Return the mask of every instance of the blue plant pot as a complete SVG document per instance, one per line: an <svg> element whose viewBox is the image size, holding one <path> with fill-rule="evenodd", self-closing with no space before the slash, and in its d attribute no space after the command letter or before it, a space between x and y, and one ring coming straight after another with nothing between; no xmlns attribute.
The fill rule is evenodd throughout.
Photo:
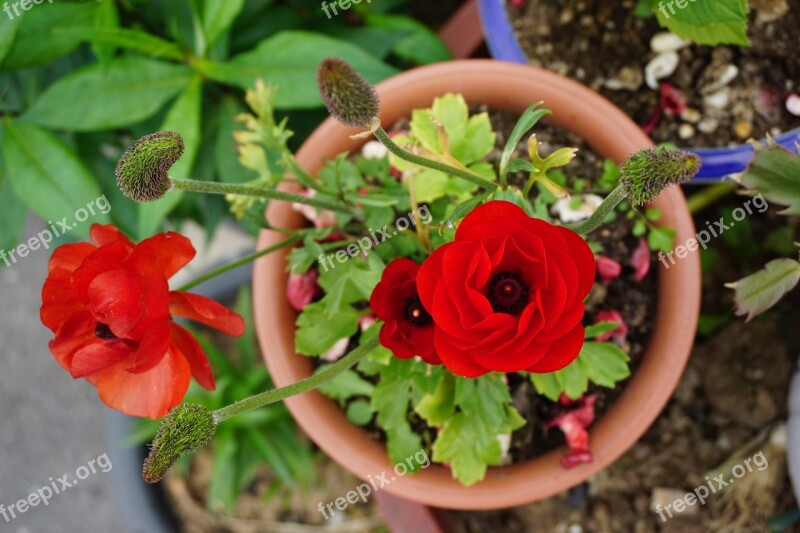
<svg viewBox="0 0 800 533"><path fill-rule="evenodd" d="M527 64L528 60L514 32L505 7L506 0L478 0L479 9L483 30L488 48L493 58L505 61ZM685 148L701 157L703 164L701 171L694 179L694 183L705 183L718 181L729 175L744 171L754 153L754 147L748 144L733 147L706 149ZM800 143L800 127L775 138L775 142L789 150L797 153L797 143Z"/></svg>

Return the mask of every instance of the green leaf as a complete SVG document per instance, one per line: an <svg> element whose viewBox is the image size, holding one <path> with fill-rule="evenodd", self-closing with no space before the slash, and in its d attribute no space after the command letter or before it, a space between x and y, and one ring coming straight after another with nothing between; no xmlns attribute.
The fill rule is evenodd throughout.
<svg viewBox="0 0 800 533"><path fill-rule="evenodd" d="M381 377L372 394L371 403L372 407L376 412L379 425L387 433L387 447L390 458L394 463L402 462L408 457L419 451L422 447L421 439L411 428L407 416L412 396L413 376L417 370L417 366L425 367L427 366L412 359L403 360L394 357L381 373Z"/></svg>
<svg viewBox="0 0 800 533"><path fill-rule="evenodd" d="M115 2L111 1L99 2L95 15L93 31L103 30L110 31L118 30L120 24L118 11ZM99 43L95 42L93 46L94 52L100 64L107 65L111 62L116 52L116 45L113 43Z"/></svg>
<svg viewBox="0 0 800 533"><path fill-rule="evenodd" d="M334 321L329 318L327 307L324 302L320 301L307 305L297 319L296 342L296 350L300 353L305 355L318 356L328 351L338 341L343 338L348 338L354 335L358 329L358 321L360 314L352 308L348 307L341 308Z"/></svg>
<svg viewBox="0 0 800 533"><path fill-rule="evenodd" d="M585 329L585 338L588 339L594 338L603 335L603 334L614 330L619 327L620 324L617 322L607 322L600 322L593 325L587 326Z"/></svg>
<svg viewBox="0 0 800 533"><path fill-rule="evenodd" d="M377 60L359 48L348 43L313 33L294 31L285 31L263 41L253 50L239 55L224 63L203 62L198 67L213 80L242 88L248 88L254 85L256 79L261 78L280 87L276 101L276 107L285 109L314 108L323 105L316 86L316 68L325 57L334 56L346 60L369 82L375 83L396 73L395 69Z"/></svg>
<svg viewBox="0 0 800 533"><path fill-rule="evenodd" d="M548 373L546 374L530 374L531 382L538 393L546 397L552 401L557 402L563 390L563 384L558 378L557 373Z"/></svg>
<svg viewBox="0 0 800 533"><path fill-rule="evenodd" d="M512 131L507 141L502 154L500 164L500 172L501 178L509 172L508 163L511 157L525 134L536 125L541 118L549 114L549 110L544 108L539 109L543 102L539 102L530 106L526 110L520 117Z"/></svg>
<svg viewBox="0 0 800 533"><path fill-rule="evenodd" d="M10 20L5 17L0 17L0 65L2 65L5 58L12 48L16 39L17 32L20 18L17 18Z"/></svg>
<svg viewBox="0 0 800 533"><path fill-rule="evenodd" d="M729 288L735 290L735 298L737 306L736 312L737 316L747 315L747 322L751 319L775 305L781 298L795 287L800 279L800 262L792 259L778 259L767 263L764 269L733 283L725 284Z"/></svg>
<svg viewBox="0 0 800 533"><path fill-rule="evenodd" d="M455 415L451 418L439 433L433 448L433 461L449 463L453 476L466 486L471 486L484 478L488 465L499 465L502 455L502 449L496 435L491 433L482 419L462 412Z"/></svg>
<svg viewBox="0 0 800 533"><path fill-rule="evenodd" d="M747 36L748 4L747 0L692 1L682 8L668 2L657 2L653 0L656 5L655 11L660 24L682 38L691 40L698 44L710 45L727 44L733 44L746 46L750 44Z"/></svg>
<svg viewBox="0 0 800 533"><path fill-rule="evenodd" d="M558 401L562 392L572 399L577 399L588 391L589 382L612 389L619 381L627 378L630 374L628 363L629 359L628 355L616 345L608 342L585 342L577 359L563 369L556 372L545 374L530 374L532 383L538 392L552 401ZM601 323L596 326L603 326L596 330L604 329L609 323Z"/></svg>
<svg viewBox="0 0 800 533"><path fill-rule="evenodd" d="M1 153L0 154L0 250L10 250L17 246L22 237L26 222L25 215L26 211L25 207L16 196L11 186L10 180L4 179L6 174ZM5 265L0 264L0 269Z"/></svg>
<svg viewBox="0 0 800 533"><path fill-rule="evenodd" d="M780 214L787 215L800 215L800 157L778 146L773 146L768 148L757 150L747 169L741 176L741 183L748 188L755 189L771 202L787 206Z"/></svg>
<svg viewBox="0 0 800 533"><path fill-rule="evenodd" d="M441 426L452 416L455 411L455 381L452 373L448 372L444 372L440 381L437 386L435 393L424 396L415 409L418 414L431 426Z"/></svg>
<svg viewBox="0 0 800 533"><path fill-rule="evenodd" d="M511 405L511 399L507 384L501 374L490 374L474 379L455 377L455 387L454 400L459 409L458 413L448 417L438 435L433 447L433 459L438 462L449 462L454 475L462 484L469 486L484 478L488 465L499 465L502 459L502 448L498 439L499 435L506 435L525 424L525 421ZM444 417L446 411L440 409L439 416Z"/></svg>
<svg viewBox="0 0 800 533"><path fill-rule="evenodd" d="M447 47L437 35L426 26L410 17L395 15L370 14L365 18L368 26L390 31L403 31L406 35L398 40L393 47L394 53L401 58L419 64L427 64L445 61L452 59L452 55Z"/></svg>
<svg viewBox="0 0 800 533"><path fill-rule="evenodd" d="M676 234L675 230L667 227L660 226L651 228L648 234L647 239L649 248L654 251L661 251L666 253L672 250Z"/></svg>
<svg viewBox="0 0 800 533"><path fill-rule="evenodd" d="M143 31L124 28L70 28L57 31L58 35L69 36L98 45L111 48L118 47L137 52L157 59L161 58L179 61L184 60L184 55L178 46L171 42Z"/></svg>
<svg viewBox="0 0 800 533"><path fill-rule="evenodd" d="M153 115L168 101L188 85L192 78L190 70L186 67L138 57L120 57L107 66L95 64L73 72L59 80L46 90L23 117L25 121L52 128L73 131L92 131L112 129L139 122Z"/></svg>
<svg viewBox="0 0 800 533"><path fill-rule="evenodd" d="M204 0L202 7L202 23L208 47L213 47L226 32L232 27L234 20L238 17L244 6L246 0Z"/></svg>
<svg viewBox="0 0 800 533"><path fill-rule="evenodd" d="M78 3L58 1L46 6L40 6L28 12L21 12L15 41L13 47L3 61L2 68L8 71L43 64L70 53L80 44L81 40L72 35L59 35L58 30L68 28L83 28L90 29L94 24L97 2ZM7 18L4 12L1 17Z"/></svg>
<svg viewBox="0 0 800 533"><path fill-rule="evenodd" d="M607 342L585 342L577 360L587 376L595 384L608 388L612 388L620 381L630 376L630 370L628 365L629 357L624 351L614 344Z"/></svg>
<svg viewBox="0 0 800 533"><path fill-rule="evenodd" d="M353 369L343 371L339 376L319 387L319 390L323 392L328 397L340 400L346 400L355 396L371 396L374 389L374 385L360 377ZM316 374L331 365L322 365L315 372Z"/></svg>
<svg viewBox="0 0 800 533"><path fill-rule="evenodd" d="M21 202L45 220L60 221L64 216L72 226L70 233L84 237L88 236L90 224L74 221L74 213L97 200L101 193L92 175L74 152L62 141L54 135L31 124L18 123L5 116L2 147L4 161L12 187ZM98 212L92 218L92 222L108 223L108 216Z"/></svg>
<svg viewBox="0 0 800 533"><path fill-rule="evenodd" d="M215 436L213 450L213 466L210 485L208 491L207 508L212 511L229 510L233 508L238 494L237 490L239 470L234 465L239 445L233 432L226 432Z"/></svg>
<svg viewBox="0 0 800 533"><path fill-rule="evenodd" d="M375 413L369 403L363 400L358 400L349 404L346 411L346 415L349 420L355 424L361 426L367 425L372 419Z"/></svg>
<svg viewBox="0 0 800 533"><path fill-rule="evenodd" d="M201 108L203 79L197 74L171 107L160 130L176 131L184 138L185 151L182 157L171 168L169 172L172 177L179 179L190 179L192 168L201 144ZM139 236L143 238L150 236L158 229L168 214L177 206L184 194L184 191L170 191L163 198L154 202L143 203L138 205L139 217Z"/></svg>

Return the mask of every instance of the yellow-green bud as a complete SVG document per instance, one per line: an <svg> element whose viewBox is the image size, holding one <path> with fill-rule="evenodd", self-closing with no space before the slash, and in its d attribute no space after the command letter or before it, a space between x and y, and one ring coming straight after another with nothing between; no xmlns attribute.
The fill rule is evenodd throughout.
<svg viewBox="0 0 800 533"><path fill-rule="evenodd" d="M340 122L346 125L368 129L374 124L379 112L379 100L375 89L351 67L348 63L341 59L332 57L322 61L318 68L318 88L324 102L330 114Z"/></svg>
<svg viewBox="0 0 800 533"><path fill-rule="evenodd" d="M210 442L215 432L216 425L212 413L203 405L183 404L173 408L170 412L162 421L143 466L143 479L149 483L155 483L161 480L172 465L183 455L203 448Z"/></svg>
<svg viewBox="0 0 800 533"><path fill-rule="evenodd" d="M661 191L673 184L682 184L688 182L699 172L701 165L701 159L695 154L679 150L647 148L630 155L621 168L620 184L625 188L626 196L635 207L651 201L657 197Z"/></svg>
<svg viewBox="0 0 800 533"><path fill-rule="evenodd" d="M135 141L126 151L118 163L116 170L117 185L124 195L138 202L149 202L161 199L171 186L168 170L182 155L184 151L184 143L182 138L178 133L170 131L161 131L143 137Z"/></svg>

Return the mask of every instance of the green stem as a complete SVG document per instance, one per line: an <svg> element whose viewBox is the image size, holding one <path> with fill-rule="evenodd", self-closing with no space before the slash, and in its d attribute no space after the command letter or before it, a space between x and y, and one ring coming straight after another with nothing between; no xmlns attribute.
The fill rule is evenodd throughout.
<svg viewBox="0 0 800 533"><path fill-rule="evenodd" d="M580 224L568 227L580 234L586 234L594 230L602 224L606 218L626 197L627 192L623 186L619 185L603 201L589 218Z"/></svg>
<svg viewBox="0 0 800 533"><path fill-rule="evenodd" d="M285 399L317 388L333 379L348 369L352 367L378 346L378 335L374 335L354 350L335 363L325 367L319 372L305 379L290 385L258 394L212 412L214 422L217 424L229 418Z"/></svg>
<svg viewBox="0 0 800 533"><path fill-rule="evenodd" d="M487 190L493 191L497 189L498 185L469 171L457 168L446 164L413 154L405 150L395 143L391 139L382 127L378 127L373 133L377 138L391 153L404 160L417 165L435 170L464 179L478 185Z"/></svg>
<svg viewBox="0 0 800 533"><path fill-rule="evenodd" d="M257 197L306 204L319 208L348 214L352 214L351 208L340 204L296 194L276 190L230 183L213 182L170 178L172 184L175 189L201 193L218 194L231 194Z"/></svg>
<svg viewBox="0 0 800 533"><path fill-rule="evenodd" d="M279 249L292 245L302 240L302 236L295 235L270 247L255 252L230 263L214 269L177 289L178 292L185 292L217 276L246 264Z"/></svg>
<svg viewBox="0 0 800 533"><path fill-rule="evenodd" d="M704 188L691 196L687 200L689 211L693 214L697 213L701 211L718 200L726 196L737 189L738 185L734 182L722 182Z"/></svg>

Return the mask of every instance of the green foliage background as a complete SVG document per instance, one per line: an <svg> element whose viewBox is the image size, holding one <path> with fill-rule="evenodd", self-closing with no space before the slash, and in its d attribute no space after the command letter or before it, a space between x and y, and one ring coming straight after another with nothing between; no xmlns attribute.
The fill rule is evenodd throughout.
<svg viewBox="0 0 800 533"><path fill-rule="evenodd" d="M121 196L114 184L113 171L118 157L133 138L158 130L171 129L183 134L188 150L171 172L174 177L237 182L256 177L239 164L232 135L236 115L245 110L242 93L260 77L278 87L276 106L282 116L289 115L297 135L294 147L325 117L314 81L316 65L326 56L338 56L350 62L371 82L377 82L411 66L450 59L449 52L430 29L407 15L406 0L388 0L357 5L328 20L318 3L301 0L104 0L98 1L61 0L35 5L12 19L0 13L0 249L14 248L22 235L27 209L47 220L61 220L104 193L113 206L109 215L92 218L91 222L113 222L133 238L142 239L161 229L168 215L173 223L193 218L211 232L228 211L221 197L172 193L159 202L139 206ZM86 237L89 223L78 225L70 238Z"/></svg>

